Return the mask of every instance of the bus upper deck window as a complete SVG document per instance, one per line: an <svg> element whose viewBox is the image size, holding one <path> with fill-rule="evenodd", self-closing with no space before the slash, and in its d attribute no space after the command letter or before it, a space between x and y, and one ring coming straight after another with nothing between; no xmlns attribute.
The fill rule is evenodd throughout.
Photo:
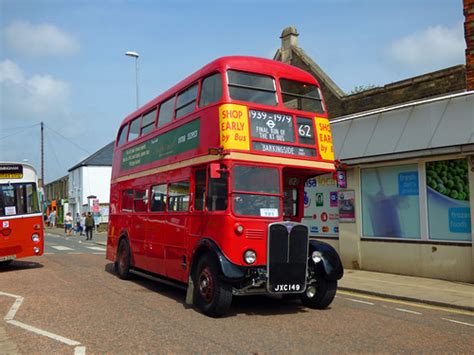
<svg viewBox="0 0 474 355"><path fill-rule="evenodd" d="M175 113L176 119L194 111L195 107L195 103L197 98L197 92L198 86L199 85L195 84L178 95L177 100Z"/></svg>
<svg viewBox="0 0 474 355"><path fill-rule="evenodd" d="M128 125L129 124L122 126L120 130L118 141L118 146L119 146L125 143L127 139Z"/></svg>
<svg viewBox="0 0 474 355"><path fill-rule="evenodd" d="M280 79L280 83L282 94L282 100L285 107L305 111L319 113L324 113L324 108L319 88L316 85L304 83L286 79Z"/></svg>
<svg viewBox="0 0 474 355"><path fill-rule="evenodd" d="M140 124L140 117L138 117L131 122L128 137L128 141L131 141L135 139L139 136Z"/></svg>
<svg viewBox="0 0 474 355"><path fill-rule="evenodd" d="M229 94L232 99L269 105L273 106L277 105L277 101L275 83L273 77L263 75L230 70L227 72L228 78Z"/></svg>
<svg viewBox="0 0 474 355"><path fill-rule="evenodd" d="M160 107L159 112L157 127L161 127L167 123L171 122L173 116L174 102L174 97L173 97L162 103Z"/></svg>
<svg viewBox="0 0 474 355"><path fill-rule="evenodd" d="M201 93L199 103L199 107L203 107L215 102L222 98L222 79L220 73L216 73L204 79L202 83L201 89Z"/></svg>
<svg viewBox="0 0 474 355"><path fill-rule="evenodd" d="M153 130L155 122L156 114L156 109L154 109L143 116L142 120L141 133L140 135L143 135Z"/></svg>

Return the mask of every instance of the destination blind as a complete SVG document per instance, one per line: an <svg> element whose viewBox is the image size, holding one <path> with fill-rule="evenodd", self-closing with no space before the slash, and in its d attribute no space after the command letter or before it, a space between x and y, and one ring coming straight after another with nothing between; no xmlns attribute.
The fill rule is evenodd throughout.
<svg viewBox="0 0 474 355"><path fill-rule="evenodd" d="M23 178L23 166L20 164L0 164L0 179L19 179Z"/></svg>

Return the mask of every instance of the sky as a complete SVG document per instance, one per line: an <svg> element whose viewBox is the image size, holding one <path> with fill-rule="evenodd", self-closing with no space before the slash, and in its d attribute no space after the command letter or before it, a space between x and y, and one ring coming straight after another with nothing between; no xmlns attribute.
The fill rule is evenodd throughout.
<svg viewBox="0 0 474 355"><path fill-rule="evenodd" d="M68 169L115 139L121 120L136 108L134 59L124 55L127 50L140 53L138 62L139 102L143 105L212 60L225 55L245 55L272 58L281 44L279 36L285 27L295 26L299 34L298 44L332 79L346 93L357 86L382 85L452 66L465 63L462 0L243 0L237 1L177 0L173 1L149 0L0 0L0 161L28 161L40 171L40 122L44 122L45 174L46 183L68 174Z"/></svg>

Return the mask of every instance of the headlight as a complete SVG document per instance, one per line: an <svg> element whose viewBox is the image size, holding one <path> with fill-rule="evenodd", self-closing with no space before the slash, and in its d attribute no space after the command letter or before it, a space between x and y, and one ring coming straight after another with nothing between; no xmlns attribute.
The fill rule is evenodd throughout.
<svg viewBox="0 0 474 355"><path fill-rule="evenodd" d="M40 236L37 234L33 234L31 238L33 239L31 240L35 243L38 243L40 240Z"/></svg>
<svg viewBox="0 0 474 355"><path fill-rule="evenodd" d="M255 263L256 259L256 255L255 251L251 250L247 250L244 254L244 259L247 264L251 264Z"/></svg>
<svg viewBox="0 0 474 355"><path fill-rule="evenodd" d="M33 250L35 254L39 254L40 252L40 248L36 247L34 247Z"/></svg>
<svg viewBox="0 0 474 355"><path fill-rule="evenodd" d="M322 254L318 251L313 251L312 256L311 256L314 263L316 264L320 262L321 260L322 262Z"/></svg>

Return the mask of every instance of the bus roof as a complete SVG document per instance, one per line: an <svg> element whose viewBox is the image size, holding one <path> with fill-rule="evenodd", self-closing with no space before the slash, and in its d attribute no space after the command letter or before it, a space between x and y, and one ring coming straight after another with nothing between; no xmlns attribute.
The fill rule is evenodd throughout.
<svg viewBox="0 0 474 355"><path fill-rule="evenodd" d="M197 71L187 77L166 91L127 116L122 122L121 126L156 106L159 103L166 100L176 93L182 90L202 77L206 76L216 71L224 71L229 69L233 69L270 75L278 77L287 77L291 76L291 79L309 83L319 85L315 78L305 71L301 69L288 64L264 58L245 56L228 56L221 57L209 63Z"/></svg>

